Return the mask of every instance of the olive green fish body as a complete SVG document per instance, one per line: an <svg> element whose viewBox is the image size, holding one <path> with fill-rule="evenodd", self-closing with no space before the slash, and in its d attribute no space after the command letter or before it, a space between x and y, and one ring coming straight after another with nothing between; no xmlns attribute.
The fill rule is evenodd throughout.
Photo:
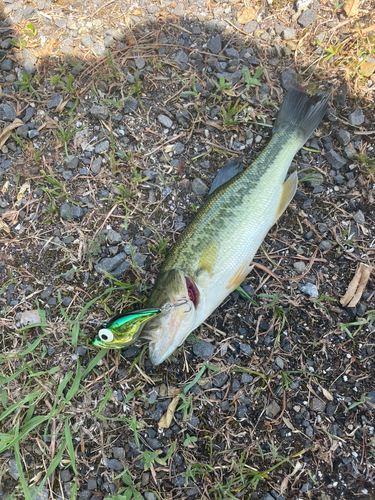
<svg viewBox="0 0 375 500"><path fill-rule="evenodd" d="M250 263L268 231L285 209L295 194L297 183L297 173L292 174L284 184L284 180L293 158L317 126L325 112L329 96L320 94L309 99L301 90L293 89L286 96L275 123L274 134L269 144L251 166L215 190L208 198L167 256L147 303L148 307L159 308L166 302L172 303L189 299L189 309L177 307L171 312L159 316L147 322L142 332L142 337L150 340L150 360L156 365L162 362L184 341L188 334L201 324L245 278L250 270Z"/></svg>

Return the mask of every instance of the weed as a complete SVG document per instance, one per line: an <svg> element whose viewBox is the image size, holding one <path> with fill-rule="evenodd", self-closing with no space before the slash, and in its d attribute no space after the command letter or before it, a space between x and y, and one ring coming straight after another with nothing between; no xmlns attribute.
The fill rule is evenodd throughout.
<svg viewBox="0 0 375 500"><path fill-rule="evenodd" d="M129 93L129 97L133 96L135 94L143 110L145 109L143 105L140 93L141 91L142 83L139 77L139 75L138 70L135 77L135 83L134 87L131 88Z"/></svg>
<svg viewBox="0 0 375 500"><path fill-rule="evenodd" d="M121 479L124 484L119 490L117 494L113 496L111 496L111 500L143 500L143 496L139 492L141 483L134 484L134 481L128 469L127 469L119 475L114 478L114 480Z"/></svg>
<svg viewBox="0 0 375 500"><path fill-rule="evenodd" d="M18 49L25 48L27 44L26 40L15 38L10 40L10 44L14 46L14 47Z"/></svg>
<svg viewBox="0 0 375 500"><path fill-rule="evenodd" d="M60 82L59 82L62 88L67 92L72 95L76 95L76 91L73 87L73 82L74 78L71 72L69 72L68 77L61 78Z"/></svg>
<svg viewBox="0 0 375 500"><path fill-rule="evenodd" d="M61 141L64 146L66 157L69 161L69 156L67 147L69 141L78 131L83 129L83 127L76 129L72 124L72 119L70 119L66 128L65 130L62 124L58 124L58 130L54 132L55 136Z"/></svg>
<svg viewBox="0 0 375 500"><path fill-rule="evenodd" d="M149 245L151 250L155 253L160 255L162 256L166 254L170 239L168 236L164 241L158 231L154 228L151 229L156 233L157 237L157 244L155 245Z"/></svg>
<svg viewBox="0 0 375 500"><path fill-rule="evenodd" d="M228 103L227 108L221 107L222 111L221 115L223 119L223 125L226 127L230 127L235 125L241 122L242 121L236 118L236 117L245 109L247 105L239 105L239 100L238 98L234 105L231 104L233 103Z"/></svg>
<svg viewBox="0 0 375 500"><path fill-rule="evenodd" d="M28 91L34 95L37 99L39 101L41 100L40 96L33 86L32 83L34 79L35 78L31 75L27 75L28 74L24 71L21 72L22 78L22 80L20 81L14 82L19 86L21 91Z"/></svg>
<svg viewBox="0 0 375 500"><path fill-rule="evenodd" d="M361 153L357 155L353 155L353 156L358 162L358 167L360 171L368 175L371 175L375 173L375 159L371 159L367 158L365 154L362 151Z"/></svg>
<svg viewBox="0 0 375 500"><path fill-rule="evenodd" d="M188 447L189 447L189 445L197 442L197 437L195 436L190 436L187 432L186 437L183 443L183 446Z"/></svg>
<svg viewBox="0 0 375 500"><path fill-rule="evenodd" d="M16 135L15 134L11 134L11 136L16 143L23 149L27 148L26 147L26 144Z"/></svg>
<svg viewBox="0 0 375 500"><path fill-rule="evenodd" d="M221 76L218 82L214 81L215 87L216 85L216 89L219 93L218 97L215 93L215 97L220 98L221 98L222 94L224 93L228 95L234 95L234 94L231 90L232 85L231 82L227 82L223 76Z"/></svg>
<svg viewBox="0 0 375 500"><path fill-rule="evenodd" d="M107 62L112 71L112 73L107 77L112 78L118 78L118 71L113 59L113 57L110 51L108 50L105 54Z"/></svg>
<svg viewBox="0 0 375 500"><path fill-rule="evenodd" d="M161 454L161 451L149 451L147 450L143 452L142 456L141 461L144 465L144 470L146 471L150 469L153 464L153 462L155 462L161 465L165 465L165 458L161 458L159 455Z"/></svg>
<svg viewBox="0 0 375 500"><path fill-rule="evenodd" d="M260 86L261 84L259 80L265 69L264 67L261 67L257 69L253 77L251 77L249 69L245 67L246 68L242 68L242 72L243 72L246 84L246 88L248 89L252 87Z"/></svg>
<svg viewBox="0 0 375 500"><path fill-rule="evenodd" d="M179 394L179 396L182 400L182 404L178 407L178 411L182 412L183 416L183 418L186 422L191 416L193 411L193 403L192 398L193 400L193 396L191 393L189 396L185 396L185 394Z"/></svg>
<svg viewBox="0 0 375 500"><path fill-rule="evenodd" d="M43 182L39 181L36 181L36 184L40 186L43 191L45 192L48 197L52 207L51 211L57 215L58 212L55 204L55 200L64 197L69 201L74 204L78 205L80 204L72 200L66 192L65 183L58 181L54 175L52 168L51 167L49 173L46 173L43 169L41 172L43 178ZM45 182L49 186L45 187Z"/></svg>
<svg viewBox="0 0 375 500"><path fill-rule="evenodd" d="M274 345L276 346L278 345L280 340L280 336L284 328L286 320L286 312L290 309L285 309L277 305L276 304L274 314L273 316L276 322L278 321L281 323L275 338Z"/></svg>
<svg viewBox="0 0 375 500"><path fill-rule="evenodd" d="M35 27L34 26L32 22L30 22L24 30L25 34L32 38L35 38L37 35L37 28Z"/></svg>

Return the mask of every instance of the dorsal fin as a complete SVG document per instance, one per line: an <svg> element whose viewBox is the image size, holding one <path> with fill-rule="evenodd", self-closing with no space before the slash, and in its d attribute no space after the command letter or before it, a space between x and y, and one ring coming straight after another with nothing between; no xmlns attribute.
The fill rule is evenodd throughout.
<svg viewBox="0 0 375 500"><path fill-rule="evenodd" d="M214 191L219 187L239 173L243 171L242 157L237 159L233 160L227 163L220 169L215 178L211 186L209 193L210 195Z"/></svg>

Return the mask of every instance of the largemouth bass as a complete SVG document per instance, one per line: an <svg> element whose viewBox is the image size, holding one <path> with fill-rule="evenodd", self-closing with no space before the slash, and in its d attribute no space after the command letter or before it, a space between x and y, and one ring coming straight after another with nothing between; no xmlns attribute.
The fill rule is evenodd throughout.
<svg viewBox="0 0 375 500"><path fill-rule="evenodd" d="M311 135L320 122L326 111L330 95L319 93L310 98L300 89L292 88L287 93L278 113L273 129L273 135L269 144L251 165L214 190L167 255L146 305L150 309L162 311L165 304L183 305L165 310L140 326L141 338L149 340L149 355L152 363L157 366L166 359L183 343L187 336L207 318L233 290L237 288L250 272L252 259L269 230L285 210L294 196L298 181L296 171L284 182L293 158Z"/></svg>

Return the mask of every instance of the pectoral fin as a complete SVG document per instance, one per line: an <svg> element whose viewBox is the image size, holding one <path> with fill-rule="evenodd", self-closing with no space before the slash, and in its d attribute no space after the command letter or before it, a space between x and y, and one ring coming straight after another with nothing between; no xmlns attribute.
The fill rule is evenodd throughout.
<svg viewBox="0 0 375 500"><path fill-rule="evenodd" d="M295 170L290 176L283 185L281 198L274 222L275 223L284 212L296 193L298 182L297 172Z"/></svg>

